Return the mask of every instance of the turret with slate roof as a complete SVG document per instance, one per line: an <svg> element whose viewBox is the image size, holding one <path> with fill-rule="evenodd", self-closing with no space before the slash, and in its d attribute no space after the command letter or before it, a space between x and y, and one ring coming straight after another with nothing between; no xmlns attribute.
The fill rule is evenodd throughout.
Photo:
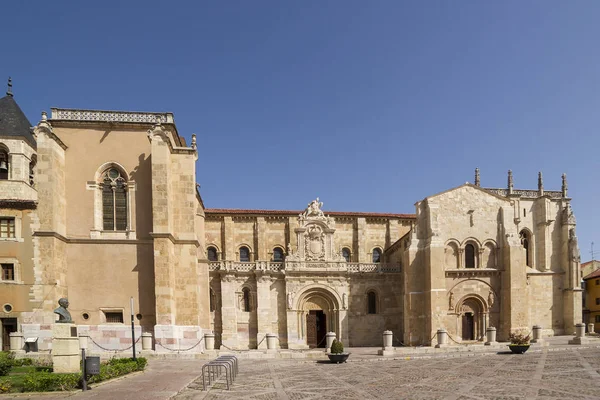
<svg viewBox="0 0 600 400"><path fill-rule="evenodd" d="M31 124L15 100L12 91L12 81L10 77L8 80L8 89L5 96L0 99L0 138L5 137L18 137L22 138L26 141L34 148L36 147L36 143L31 131Z"/></svg>

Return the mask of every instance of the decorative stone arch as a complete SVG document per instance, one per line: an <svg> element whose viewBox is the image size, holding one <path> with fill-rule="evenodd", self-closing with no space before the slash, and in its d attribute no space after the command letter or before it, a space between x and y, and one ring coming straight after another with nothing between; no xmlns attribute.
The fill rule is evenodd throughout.
<svg viewBox="0 0 600 400"><path fill-rule="evenodd" d="M11 178L12 169L11 166L11 158L10 149L4 143L0 142L0 167L3 169L0 169L0 180L7 180Z"/></svg>
<svg viewBox="0 0 600 400"><path fill-rule="evenodd" d="M253 247L246 243L240 243L236 248L236 260L240 261L240 250L242 247L246 247L248 249L249 253L249 262L255 261L254 260L254 253L252 248Z"/></svg>
<svg viewBox="0 0 600 400"><path fill-rule="evenodd" d="M481 255L481 268L494 269L498 268L498 257L497 246L496 242L492 239L488 239L483 242L480 253Z"/></svg>
<svg viewBox="0 0 600 400"><path fill-rule="evenodd" d="M282 258L281 262L282 261L285 259L286 253L285 246L280 244L276 244L272 246L271 251L268 252L269 260L274 261L275 249L279 249L281 250Z"/></svg>
<svg viewBox="0 0 600 400"><path fill-rule="evenodd" d="M372 248L370 254L369 252L370 261L368 262L374 262L383 263L384 261L384 254L383 247L378 245L377 245ZM379 253L379 261L374 261L374 255L376 251L376 249Z"/></svg>
<svg viewBox="0 0 600 400"><path fill-rule="evenodd" d="M463 241L461 248L462 248L462 255L461 260L463 264L464 268L481 268L481 242L475 238L469 237Z"/></svg>
<svg viewBox="0 0 600 400"><path fill-rule="evenodd" d="M216 252L217 260L218 261L222 259L222 254L220 248L217 244L213 243L210 243L206 245L206 257L208 260L208 252L210 247L214 248Z"/></svg>
<svg viewBox="0 0 600 400"><path fill-rule="evenodd" d="M446 242L444 252L445 261L445 265L446 269L457 269L461 268L461 256L462 252L460 247L460 243L455 239L451 239Z"/></svg>
<svg viewBox="0 0 600 400"><path fill-rule="evenodd" d="M331 287L321 284L312 284L303 288L296 294L292 296L291 301L292 309L288 311L288 337L292 338L297 337L300 347L308 347L306 320L309 313L314 310L322 310L325 315L326 321L326 330L329 332L335 332L337 338L343 341L348 337L346 316L347 314L347 296L345 293L341 296L336 290ZM297 327L297 331L293 333L294 327Z"/></svg>
<svg viewBox="0 0 600 400"><path fill-rule="evenodd" d="M535 264L535 241L533 240L534 236L532 231L529 228L525 227L519 231L519 235L523 249L525 250L525 264L529 267L534 268Z"/></svg>
<svg viewBox="0 0 600 400"><path fill-rule="evenodd" d="M94 226L90 233L90 238L121 239L136 239L136 234L135 230L136 222L135 202L136 190L136 182L132 180L126 169L119 163L115 161L110 161L103 164L96 170L93 181L88 181L85 189L94 191ZM105 172L112 168L117 169L125 181L125 188L127 199L127 227L125 231L105 231L103 224L102 183L102 177Z"/></svg>
<svg viewBox="0 0 600 400"><path fill-rule="evenodd" d="M463 341L476 340L481 340L485 335L485 331L487 327L487 307L486 302L482 297L475 293L471 293L462 297L457 303L455 309L455 313L457 316L457 332Z"/></svg>

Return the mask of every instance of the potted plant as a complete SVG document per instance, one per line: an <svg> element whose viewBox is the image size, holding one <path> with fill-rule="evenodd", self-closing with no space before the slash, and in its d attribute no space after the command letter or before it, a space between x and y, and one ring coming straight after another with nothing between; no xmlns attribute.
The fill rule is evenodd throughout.
<svg viewBox="0 0 600 400"><path fill-rule="evenodd" d="M346 362L347 358L349 357L350 353L344 353L344 347L342 342L334 339L331 346L330 353L327 354L331 362L334 363Z"/></svg>
<svg viewBox="0 0 600 400"><path fill-rule="evenodd" d="M512 352L516 354L523 354L529 349L530 345L530 335L521 330L509 334L509 339L511 343L509 347Z"/></svg>

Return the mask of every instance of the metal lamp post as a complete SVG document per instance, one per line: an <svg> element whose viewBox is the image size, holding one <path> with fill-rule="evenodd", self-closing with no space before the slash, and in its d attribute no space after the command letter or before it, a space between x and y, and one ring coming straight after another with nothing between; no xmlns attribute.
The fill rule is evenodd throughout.
<svg viewBox="0 0 600 400"><path fill-rule="evenodd" d="M132 339L133 359L134 360L136 360L136 355L135 340L135 336L134 331L135 333L134 326L134 302L133 297L130 298L131 318L131 323Z"/></svg>

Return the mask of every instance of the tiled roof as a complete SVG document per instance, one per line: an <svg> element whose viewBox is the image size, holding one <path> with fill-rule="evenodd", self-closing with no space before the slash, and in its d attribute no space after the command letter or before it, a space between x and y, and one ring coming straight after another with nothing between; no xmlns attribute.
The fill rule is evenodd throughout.
<svg viewBox="0 0 600 400"><path fill-rule="evenodd" d="M596 270L584 277L582 278L585 280L600 277L600 269L599 269L597 270Z"/></svg>
<svg viewBox="0 0 600 400"><path fill-rule="evenodd" d="M241 209L208 209L204 209L206 214L232 214L239 215L243 214L254 215L280 215L297 216L304 211L286 210L263 210ZM416 219L416 214L403 214L383 213L361 212L346 212L334 211L328 212L324 211L324 214L328 216L371 217L393 218L410 219Z"/></svg>
<svg viewBox="0 0 600 400"><path fill-rule="evenodd" d="M30 130L31 125L29 121L14 99L10 94L0 99L0 136L15 136L24 138L32 147L36 148L36 143Z"/></svg>

